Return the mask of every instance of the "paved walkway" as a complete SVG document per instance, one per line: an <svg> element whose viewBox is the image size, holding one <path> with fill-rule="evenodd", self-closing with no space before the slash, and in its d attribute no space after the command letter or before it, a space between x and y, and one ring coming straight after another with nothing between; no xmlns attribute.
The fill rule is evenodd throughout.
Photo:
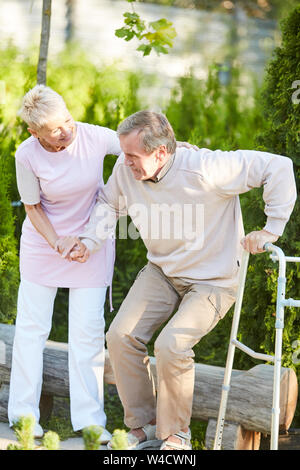
<svg viewBox="0 0 300 470"><path fill-rule="evenodd" d="M14 431L9 427L8 423L0 422L0 450L6 450L9 443L10 444L18 444ZM85 450L84 446L83 437L76 437L74 438L70 438L66 440L60 442L60 450ZM154 447L149 446L147 449L151 450L152 449L157 449L160 445L162 441L157 441L159 446L152 446ZM101 446L98 450L107 450L107 446ZM41 445L41 440L35 440L37 446Z"/></svg>
<svg viewBox="0 0 300 470"><path fill-rule="evenodd" d="M2 423L1 421L0 426L0 450L6 450L8 444L16 444L18 443L14 432L7 423ZM60 450L84 450L84 445L82 437L76 437L74 438L70 438L66 440L60 442ZM35 440L37 446L41 444L41 440ZM100 450L106 450L106 446L101 446Z"/></svg>

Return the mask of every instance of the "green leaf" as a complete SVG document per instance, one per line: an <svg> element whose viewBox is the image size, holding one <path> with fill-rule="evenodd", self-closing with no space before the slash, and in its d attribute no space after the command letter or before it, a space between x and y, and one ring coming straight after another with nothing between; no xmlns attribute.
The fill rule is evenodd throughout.
<svg viewBox="0 0 300 470"><path fill-rule="evenodd" d="M153 47L158 54L161 53L167 54L168 52L167 48L163 46L160 44L153 44Z"/></svg>
<svg viewBox="0 0 300 470"><path fill-rule="evenodd" d="M157 31L163 28L165 28L171 26L172 26L172 22L170 22L164 18L162 18L160 19L149 23L149 26L153 28L153 29Z"/></svg>
<svg viewBox="0 0 300 470"><path fill-rule="evenodd" d="M164 19L157 20L159 21L149 23L149 27L150 26L157 32L153 33L149 33L148 39L151 41L156 41L168 46L171 47L173 46L173 40L176 36L177 34L175 29L172 25L172 23Z"/></svg>
<svg viewBox="0 0 300 470"><path fill-rule="evenodd" d="M133 13L127 12L122 15L128 20L125 20L125 22L127 21L131 21L133 22L139 20L140 17L139 16L137 13Z"/></svg>
<svg viewBox="0 0 300 470"><path fill-rule="evenodd" d="M115 31L115 35L118 37L123 38L127 41L131 40L136 34L135 32L130 29L124 27Z"/></svg>
<svg viewBox="0 0 300 470"><path fill-rule="evenodd" d="M122 37L126 37L128 33L128 32L127 28L123 27L121 28L116 30L115 33L116 36L122 38Z"/></svg>
<svg viewBox="0 0 300 470"><path fill-rule="evenodd" d="M138 51L142 51L143 52L143 56L146 56L150 54L152 49L151 45L141 44L143 45L140 45L137 49Z"/></svg>
<svg viewBox="0 0 300 470"><path fill-rule="evenodd" d="M136 34L134 31L128 31L127 36L125 39L127 41L131 40Z"/></svg>

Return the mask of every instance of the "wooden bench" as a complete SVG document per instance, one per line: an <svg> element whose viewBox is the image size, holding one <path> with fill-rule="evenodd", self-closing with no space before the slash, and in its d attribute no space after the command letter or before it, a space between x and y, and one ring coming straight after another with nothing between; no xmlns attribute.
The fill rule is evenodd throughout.
<svg viewBox="0 0 300 470"><path fill-rule="evenodd" d="M260 364L247 371L234 370L232 376L231 387L229 395L222 445L224 450L238 449L253 450L259 449L261 433L270 434L271 428L272 395L273 383L273 365ZM224 368L220 367L195 363L195 383L192 418L207 421L206 444L207 450L212 448L221 395L224 372ZM68 358L68 344L48 341L44 353L44 363L43 386L40 407L42 414L51 410L53 397L69 397ZM11 363L12 349L15 327L12 325L0 324L0 421L7 421L7 408ZM280 427L281 431L287 431L293 419L296 407L298 394L298 386L296 374L292 369L282 368L281 374L280 397ZM107 350L106 352L104 378L105 382L111 384L115 382ZM156 365L155 358L150 357L150 362L153 375L156 381Z"/></svg>

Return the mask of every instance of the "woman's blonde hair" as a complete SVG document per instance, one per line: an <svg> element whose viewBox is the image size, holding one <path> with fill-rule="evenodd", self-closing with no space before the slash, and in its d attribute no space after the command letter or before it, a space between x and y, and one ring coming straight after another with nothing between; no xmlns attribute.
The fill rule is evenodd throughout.
<svg viewBox="0 0 300 470"><path fill-rule="evenodd" d="M67 110L66 104L60 95L49 87L42 85L37 85L26 93L23 99L21 108L18 113L21 118L27 123L30 128L37 130L41 129L52 118L59 116L63 112Z"/></svg>

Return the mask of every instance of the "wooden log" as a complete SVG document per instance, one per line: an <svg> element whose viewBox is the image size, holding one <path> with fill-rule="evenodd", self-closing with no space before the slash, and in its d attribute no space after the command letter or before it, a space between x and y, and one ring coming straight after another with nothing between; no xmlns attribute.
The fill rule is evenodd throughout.
<svg viewBox="0 0 300 470"><path fill-rule="evenodd" d="M266 364L260 364L247 371L232 370L231 388L229 394L226 413L226 420L240 424L246 429L270 434L271 428L271 421L273 386L273 375L274 367ZM195 381L192 418L206 421L212 418L217 418L220 404L223 379L225 368L212 366L197 363L195 367ZM280 396L280 430L284 431L288 429L293 419L297 403L298 393L298 386L297 377L293 369L281 367ZM155 359L151 357L151 371L155 376Z"/></svg>
<svg viewBox="0 0 300 470"><path fill-rule="evenodd" d="M68 344L66 343L55 342L50 340L46 342L46 346L44 352L43 379L43 393L50 395L65 397L69 396L68 354ZM0 382L9 383L10 377L13 344L15 329L15 325L0 324ZM115 382L114 377L109 359L108 352L106 351L105 361L104 382L114 384Z"/></svg>
<svg viewBox="0 0 300 470"><path fill-rule="evenodd" d="M44 422L48 421L50 418L52 413L54 400L54 396L52 395L42 393L41 396L39 405L40 413L40 419L43 423Z"/></svg>
<svg viewBox="0 0 300 470"><path fill-rule="evenodd" d="M241 424L246 429L270 434L271 426L272 398L273 394L273 366L264 364L260 364L247 371L245 371L232 377L227 406L226 415L226 421L230 421ZM216 371L214 371L214 381L211 376L204 374L203 365L196 363L196 375L193 408L193 418L204 419L217 418L221 396L221 388L223 380L224 370L218 378ZM298 393L298 386L296 374L292 369L282 367L281 371L280 392L280 430L287 430L291 423L296 409Z"/></svg>
<svg viewBox="0 0 300 470"><path fill-rule="evenodd" d="M278 449L281 450L300 450L300 430L299 428L297 429L291 429L287 432L280 434L282 433L279 434L278 445ZM268 435L262 435L260 450L269 450L270 448L270 436Z"/></svg>
<svg viewBox="0 0 300 470"><path fill-rule="evenodd" d="M9 388L9 384L3 383L0 386L0 422L8 422L8 410ZM47 421L51 416L53 405L53 395L42 394L39 406L40 410L40 419L43 421Z"/></svg>
<svg viewBox="0 0 300 470"><path fill-rule="evenodd" d="M273 384L273 365L260 364L247 371L233 371L227 407L226 420L242 425L244 429L270 434L271 426L271 419ZM201 364L195 364L195 384L192 417L196 419L207 420L218 416L224 372L225 368ZM43 393L56 396L67 397L69 393L68 364L68 344L47 341L44 356ZM289 428L295 412L297 402L298 390L297 378L295 372L291 369L281 367L280 396L280 429L285 431ZM0 358L0 382L9 382L12 348L14 333L14 326L0 324ZM106 353L104 380L108 383L114 383L114 378L107 351ZM155 358L150 358L151 373L156 377L156 365Z"/></svg>
<svg viewBox="0 0 300 470"><path fill-rule="evenodd" d="M222 443L221 450L259 450L260 444L261 433L254 431L250 431L245 429L239 424L230 422L226 422L224 427L222 439ZM215 439L216 425L217 421L213 419L210 419L206 430L206 436L205 445L208 450L213 449L214 439Z"/></svg>

